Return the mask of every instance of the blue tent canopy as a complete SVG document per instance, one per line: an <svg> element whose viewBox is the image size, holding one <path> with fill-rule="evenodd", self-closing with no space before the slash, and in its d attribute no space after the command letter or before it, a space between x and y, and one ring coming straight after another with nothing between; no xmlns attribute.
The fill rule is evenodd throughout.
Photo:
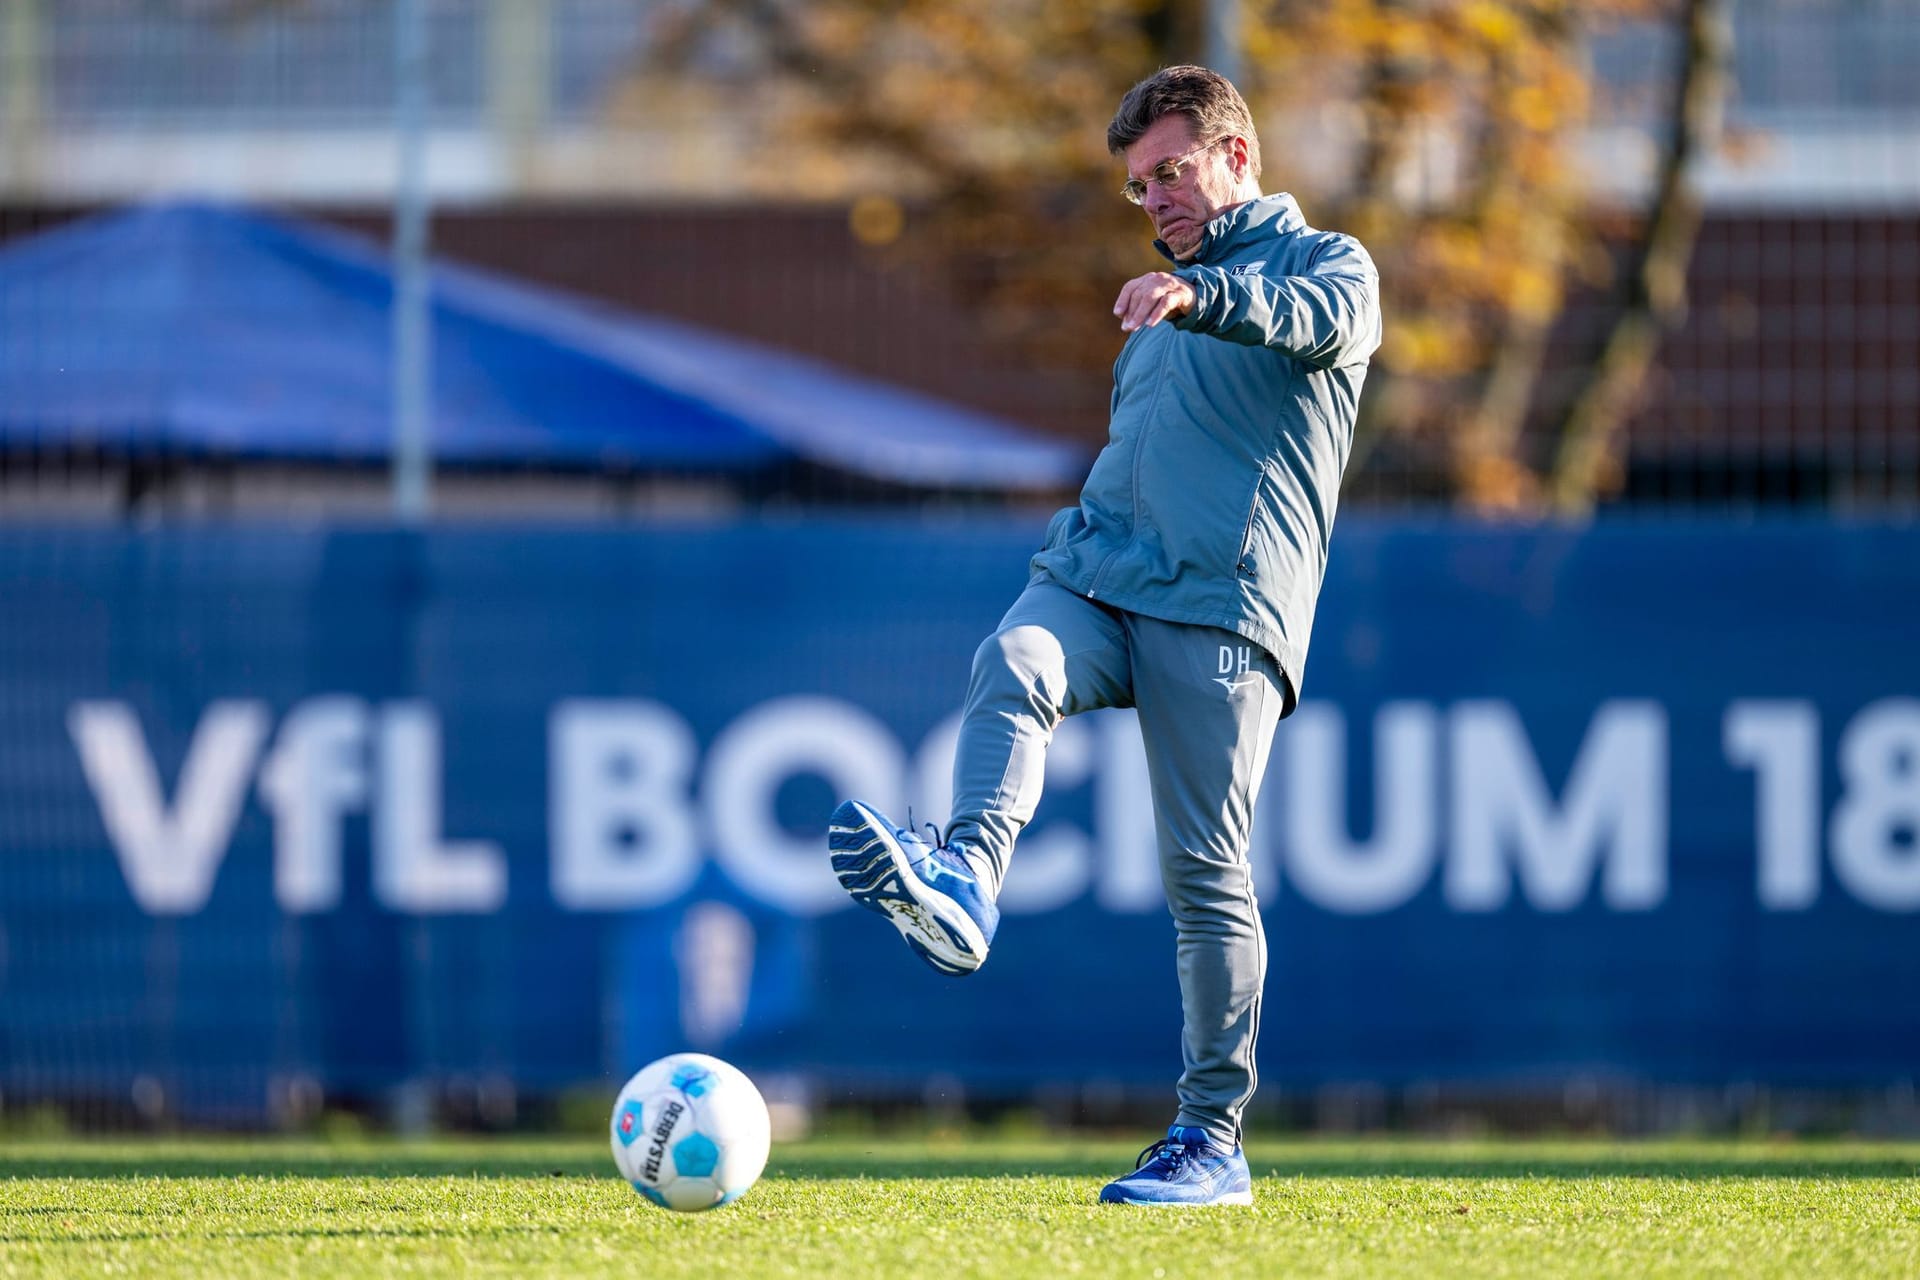
<svg viewBox="0 0 1920 1280"><path fill-rule="evenodd" d="M11 445L84 446L259 459L374 462L390 454L390 308L393 290L385 253L354 236L254 211L200 204L166 204L96 216L0 249L0 441ZM906 485L1031 490L1073 485L1085 466L1080 451L983 414L724 336L611 308L467 269L437 263L433 269L433 451L447 463L750 472L799 460Z"/></svg>

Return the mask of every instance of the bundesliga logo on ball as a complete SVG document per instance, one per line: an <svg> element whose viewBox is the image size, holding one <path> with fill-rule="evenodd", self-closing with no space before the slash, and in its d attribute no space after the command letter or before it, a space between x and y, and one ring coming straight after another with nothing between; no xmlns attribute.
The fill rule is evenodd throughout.
<svg viewBox="0 0 1920 1280"><path fill-rule="evenodd" d="M627 1082L614 1106L611 1149L617 1166L637 1192L656 1205L678 1211L699 1211L734 1202L751 1187L765 1166L770 1144L770 1119L763 1099L751 1080L734 1066L706 1055L686 1053L664 1057L645 1067Z"/></svg>

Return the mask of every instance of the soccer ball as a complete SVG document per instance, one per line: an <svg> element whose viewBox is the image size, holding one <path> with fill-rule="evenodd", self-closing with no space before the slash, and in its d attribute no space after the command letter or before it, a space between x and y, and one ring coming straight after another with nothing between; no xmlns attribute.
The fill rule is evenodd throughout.
<svg viewBox="0 0 1920 1280"><path fill-rule="evenodd" d="M770 1150L770 1118L764 1100L751 1080L734 1066L707 1055L683 1052L659 1059L640 1070L627 1082L614 1106L611 1125L612 1152L618 1169L638 1193L658 1206L678 1211L701 1211L733 1202L747 1191L762 1172Z"/></svg>

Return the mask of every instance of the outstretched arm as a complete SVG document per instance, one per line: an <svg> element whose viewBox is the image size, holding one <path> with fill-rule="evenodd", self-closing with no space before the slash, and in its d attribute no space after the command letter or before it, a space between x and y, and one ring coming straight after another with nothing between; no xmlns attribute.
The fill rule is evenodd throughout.
<svg viewBox="0 0 1920 1280"><path fill-rule="evenodd" d="M1178 276L1190 285L1194 300L1173 320L1179 327L1247 345L1265 346L1321 368L1333 368L1367 358L1380 345L1381 325L1377 271L1362 246L1350 237L1335 235L1317 250L1305 274L1288 276L1262 273L1236 275L1215 267L1195 266L1182 269Z"/></svg>
<svg viewBox="0 0 1920 1280"><path fill-rule="evenodd" d="M1216 267L1189 266L1176 273L1152 272L1125 283L1113 308L1128 333L1169 318L1178 327L1246 345L1265 346L1325 369L1367 358L1379 345L1381 328L1377 271L1361 245L1347 236L1331 236L1317 253L1304 275L1234 274Z"/></svg>

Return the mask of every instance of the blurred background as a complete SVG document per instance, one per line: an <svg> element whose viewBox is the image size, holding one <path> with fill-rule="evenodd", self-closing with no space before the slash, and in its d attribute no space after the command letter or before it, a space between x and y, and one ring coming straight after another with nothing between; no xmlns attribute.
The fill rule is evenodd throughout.
<svg viewBox="0 0 1920 1280"><path fill-rule="evenodd" d="M971 651L1024 584L1026 559L1105 437L1118 284L1158 263L1103 136L1121 93L1162 64L1204 60L1240 84L1260 125L1266 189L1295 192L1310 223L1358 234L1381 267L1388 330L1366 390L1301 707L1279 730L1255 852L1272 953L1255 1122L1309 1128L1920 1131L1920 686L1920 10L1907 0L1101 0L877 5L851 0L5 0L0 9L0 1126L306 1129L342 1116L407 1130L596 1124L631 1070L683 1047L720 1053L760 1078L789 1126L821 1113L1163 1124L1180 1064L1171 928L1157 882L1137 726L1122 712L1067 721L1049 757L1049 794L1015 861L993 963L963 984L915 970L887 927L850 911L824 860L825 814L845 795L939 819Z"/></svg>

